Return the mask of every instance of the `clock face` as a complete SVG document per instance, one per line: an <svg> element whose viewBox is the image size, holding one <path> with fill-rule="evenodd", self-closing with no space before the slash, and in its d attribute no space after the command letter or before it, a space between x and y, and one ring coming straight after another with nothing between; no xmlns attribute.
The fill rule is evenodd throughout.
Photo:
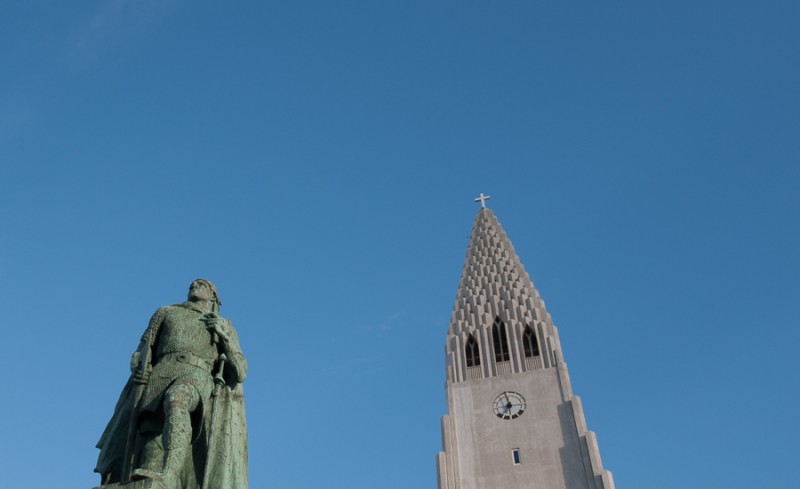
<svg viewBox="0 0 800 489"><path fill-rule="evenodd" d="M526 407L525 400L522 395L514 392L506 391L497 396L493 403L493 411L499 418L509 420L514 419L522 415Z"/></svg>

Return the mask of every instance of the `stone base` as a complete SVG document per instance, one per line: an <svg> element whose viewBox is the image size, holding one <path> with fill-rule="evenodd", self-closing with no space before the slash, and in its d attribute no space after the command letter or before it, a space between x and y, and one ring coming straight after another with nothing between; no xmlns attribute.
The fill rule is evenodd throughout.
<svg viewBox="0 0 800 489"><path fill-rule="evenodd" d="M162 486L158 486L156 482L152 479L147 478L141 480L133 481L126 483L117 483L99 486L92 489L155 489Z"/></svg>

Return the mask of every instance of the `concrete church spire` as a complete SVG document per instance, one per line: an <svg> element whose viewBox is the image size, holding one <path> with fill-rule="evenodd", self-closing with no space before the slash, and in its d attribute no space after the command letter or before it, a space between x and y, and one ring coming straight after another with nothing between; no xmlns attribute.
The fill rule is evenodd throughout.
<svg viewBox="0 0 800 489"><path fill-rule="evenodd" d="M488 196L480 195L481 208L476 216L446 340L446 387L448 414L442 417L443 450L437 456L439 489L526 489L536 487L551 489L614 489L613 476L603 468L595 434L587 429L580 399L572 393L567 366L564 362L557 330L539 294L495 215L485 205Z"/></svg>
<svg viewBox="0 0 800 489"><path fill-rule="evenodd" d="M557 337L551 319L539 294L516 253L513 246L493 212L483 206L476 216L451 319L447 346L448 356L448 380L457 381L468 378L487 377L501 373L520 372L557 363ZM484 351L489 351L492 343L490 336L492 327L501 324L506 327L506 336L510 341L508 354L510 363L499 366L490 362L481 362L480 373L464 362L454 353L462 351L471 335ZM538 359L530 360L533 350L526 358L526 346L522 341L526 328L533 329L539 350ZM539 338L550 343L548 350L553 354L543 358Z"/></svg>

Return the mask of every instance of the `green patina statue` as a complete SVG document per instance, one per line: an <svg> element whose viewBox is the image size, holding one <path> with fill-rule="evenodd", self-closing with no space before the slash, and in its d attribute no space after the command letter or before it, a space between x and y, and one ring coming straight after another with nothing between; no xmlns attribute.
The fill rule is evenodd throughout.
<svg viewBox="0 0 800 489"><path fill-rule="evenodd" d="M187 302L159 308L153 316L131 361L131 375L117 403L114 413L97 446L101 450L95 471L101 474L101 487L120 489L247 489L247 442L242 383L246 378L247 365L239 344L238 336L230 321L218 316L221 303L215 286L209 280L199 279L191 282Z"/></svg>

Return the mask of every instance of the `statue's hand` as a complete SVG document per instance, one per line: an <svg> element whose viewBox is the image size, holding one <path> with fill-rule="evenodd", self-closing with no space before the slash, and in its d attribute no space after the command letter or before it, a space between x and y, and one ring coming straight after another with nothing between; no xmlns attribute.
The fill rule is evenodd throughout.
<svg viewBox="0 0 800 489"><path fill-rule="evenodd" d="M137 350L137 351L133 353L130 364L130 369L133 376L135 382L140 384L144 384L148 381L150 373L152 369L152 365L147 365L143 367L142 366L140 361L141 357L141 352Z"/></svg>
<svg viewBox="0 0 800 489"><path fill-rule="evenodd" d="M227 319L221 318L215 315L212 315L205 318L206 326L209 331L217 334L217 335L222 342L227 343L231 337L231 333L232 327L230 323Z"/></svg>
<svg viewBox="0 0 800 489"><path fill-rule="evenodd" d="M145 384L148 382L150 374L152 370L152 365L148 365L143 369L136 368L133 373L133 378L135 383L141 384Z"/></svg>

